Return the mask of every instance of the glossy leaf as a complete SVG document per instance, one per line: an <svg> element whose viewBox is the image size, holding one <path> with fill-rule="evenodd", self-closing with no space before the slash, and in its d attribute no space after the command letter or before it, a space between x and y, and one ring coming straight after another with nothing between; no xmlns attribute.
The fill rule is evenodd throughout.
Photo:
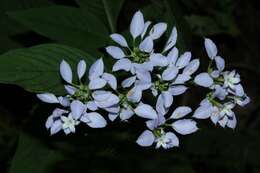
<svg viewBox="0 0 260 173"><path fill-rule="evenodd" d="M106 27L98 18L87 11L80 10L79 8L60 6L50 6L52 7L40 8L35 8L27 10L16 12L11 12L7 14L13 19L24 25L30 29L36 32L53 40L75 47L85 50L93 54L97 54L97 49L105 46L108 39L108 32Z"/></svg>
<svg viewBox="0 0 260 173"><path fill-rule="evenodd" d="M66 46L55 44L46 44L24 49L20 49L8 52L0 56L0 83L15 84L20 86L24 88L29 91L38 93L42 92L63 93L64 89L62 81L59 72L59 66L62 60L63 59L70 63L74 70L76 69L76 65L80 59L85 59L88 68L92 62L93 63L94 59L87 54L77 49ZM74 76L77 73L74 71ZM76 79L76 77L73 78Z"/></svg>

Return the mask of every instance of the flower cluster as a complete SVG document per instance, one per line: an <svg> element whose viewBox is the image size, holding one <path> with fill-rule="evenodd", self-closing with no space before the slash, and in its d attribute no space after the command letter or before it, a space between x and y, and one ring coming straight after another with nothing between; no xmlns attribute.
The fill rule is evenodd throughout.
<svg viewBox="0 0 260 173"><path fill-rule="evenodd" d="M203 119L210 118L214 124L218 124L223 127L235 128L237 122L236 117L232 109L238 104L240 106L244 106L250 102L250 98L246 94L240 82L240 76L235 70L229 71L224 71L225 66L225 62L223 58L217 55L218 51L216 45L209 39L205 39L205 47L210 61L207 72L200 73L195 77L194 82L199 85L210 89L211 90L207 95L205 99L200 103L200 105L195 112L193 116L194 117L199 119Z"/></svg>
<svg viewBox="0 0 260 173"><path fill-rule="evenodd" d="M200 63L199 59L193 59L191 52L185 52L181 54L176 46L177 36L177 30L174 26L166 43L162 49L157 49L156 44L157 40L165 35L167 28L167 24L162 22L154 24L150 21L145 21L142 13L138 10L133 17L130 26L130 32L132 39L128 42L122 34L114 33L110 37L117 45L110 46L106 47L107 53L116 61L112 68L112 74L105 72L102 57L92 64L86 77L87 66L84 60L80 61L77 66L77 80L72 80L72 71L70 66L67 62L63 60L60 65L60 72L61 76L66 83L65 88L67 95L58 97L50 93L37 94L38 98L43 101L48 103L59 104L60 106L56 108L46 121L46 127L53 134L63 130L65 134L75 133L75 127L82 122L92 128L104 128L107 124L107 119L114 122L117 118L124 122L129 120L134 116L145 119L145 124L146 128L136 141L141 146L147 147L155 144L156 149L161 147L165 149L179 146L179 140L177 135L187 135L196 132L198 129L196 119L205 119L210 117L215 124L218 123L223 127L227 126L233 128L236 126L236 118L232 110L236 104L243 106L249 102L249 97L245 94L241 84L239 75L234 71L223 71L225 63L223 59L217 55L217 49L214 43L209 39L205 39L205 46L207 53L210 58L210 64L207 72L201 73L193 77L194 73L198 70ZM192 109L186 105L180 105L171 113L175 97L186 92L190 85L200 86L208 88L210 91L200 105L190 117L187 116L192 113ZM145 103L144 93L150 96L154 102ZM216 65L216 69L212 66Z"/></svg>
<svg viewBox="0 0 260 173"><path fill-rule="evenodd" d="M107 122L103 116L98 113L98 109L102 109L104 110L118 103L119 99L117 95L113 94L113 91L109 91L104 89L107 84L113 90L117 90L117 80L113 75L108 73L104 73L104 64L102 59L99 59L90 67L88 77L88 85L83 84L83 77L86 72L86 64L84 60L81 60L78 64L77 69L77 73L79 84L74 84L72 81L72 71L70 66L67 62L63 60L60 65L60 72L61 76L66 83L65 88L67 95L63 97L62 96L58 97L51 93L45 93L37 95L39 99L45 102L50 103L60 104L63 108L56 108L46 121L46 128L50 130L51 134L54 134L62 130L67 134L71 133L75 133L75 127L81 122L86 124L90 127L95 128L102 128L106 126Z"/></svg>

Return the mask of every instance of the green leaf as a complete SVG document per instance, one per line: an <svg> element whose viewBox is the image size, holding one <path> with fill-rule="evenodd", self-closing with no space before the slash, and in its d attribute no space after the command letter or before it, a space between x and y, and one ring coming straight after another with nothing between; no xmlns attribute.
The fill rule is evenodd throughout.
<svg viewBox="0 0 260 173"><path fill-rule="evenodd" d="M46 0L1 0L0 3L0 34L1 42L5 44L1 44L0 50L0 54L1 53L5 52L13 48L18 48L23 46L16 41L9 37L19 33L28 31L22 26L18 26L16 22L10 20L6 14L7 11L22 10L34 7L41 7L51 5L51 2L50 2Z"/></svg>
<svg viewBox="0 0 260 173"><path fill-rule="evenodd" d="M52 149L46 145L43 141L39 140L34 137L22 133L19 138L18 147L11 163L11 166L9 172L12 173L47 173L52 172L54 166L57 166L57 162L58 162L64 158L64 157L61 153L56 150Z"/></svg>
<svg viewBox="0 0 260 173"><path fill-rule="evenodd" d="M52 7L40 8L35 8L18 12L12 12L7 14L12 18L17 21L31 29L36 32L51 39L55 40L70 46L76 47L81 49L86 50L94 55L97 55L97 49L105 46L108 39L108 32L105 25L95 16L85 10L80 10L79 8L58 6L50 6Z"/></svg>
<svg viewBox="0 0 260 173"><path fill-rule="evenodd" d="M116 32L117 20L119 14L121 9L124 2L124 0L90 0L92 1L86 0L76 0L76 1L80 6L81 8L90 12L96 16L101 20L107 25L109 26L110 30L112 33Z"/></svg>
<svg viewBox="0 0 260 173"><path fill-rule="evenodd" d="M22 87L28 91L40 93L41 92L52 92L56 94L63 94L64 90L61 79L59 73L59 65L62 59L64 59L70 63L73 69L75 69L77 62L81 59L85 59L88 67L94 60L94 58L78 49L56 44L46 44L24 49L20 49L8 52L0 56L0 83L14 84L18 85Z"/></svg>

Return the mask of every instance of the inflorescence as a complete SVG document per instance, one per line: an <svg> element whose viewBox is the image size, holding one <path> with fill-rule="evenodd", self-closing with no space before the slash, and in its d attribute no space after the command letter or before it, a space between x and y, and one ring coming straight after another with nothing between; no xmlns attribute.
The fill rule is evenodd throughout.
<svg viewBox="0 0 260 173"><path fill-rule="evenodd" d="M110 36L113 41L120 46L106 46L107 53L116 60L112 70L112 74L106 72L102 58L93 63L89 69L87 76L86 74L87 66L84 60L80 61L77 66L77 82L73 84L72 75L72 71L70 66L64 59L60 65L60 74L62 78L66 83L65 88L67 95L58 97L50 93L37 94L38 98L44 102L56 104L60 104L47 119L45 128L50 129L51 136L63 130L65 134L75 133L77 124L84 123L92 128L104 128L107 124L106 115L111 122L118 118L124 122L130 120L134 115L145 119L145 125L147 128L138 138L136 142L141 146L147 147L155 144L156 149L161 147L165 149L179 146L179 140L176 134L181 135L185 135L193 133L198 130L196 119L205 119L210 118L214 124L218 124L223 127L235 128L237 121L233 110L236 105L244 106L250 102L249 98L245 93L240 81L240 76L235 70L229 71L224 71L225 65L224 59L218 55L218 51L216 46L211 39L206 38L204 42L205 48L210 61L207 71L194 76L200 65L199 59L192 59L192 52L185 52L181 54L176 46L177 36L177 29L174 27L164 47L160 50L155 50L155 42L167 31L167 24L162 22L154 25L149 21L145 21L142 13L138 10L133 17L130 26L130 31L132 38L131 46L122 35L115 33ZM173 104L175 96L181 95L186 92L191 84L197 86L208 88L208 92L191 117L187 117L193 110L187 105L178 106L173 112L169 112L170 108ZM151 96L155 98L156 102L154 106L143 102L142 96L144 92L151 93ZM119 83L113 73L118 71L128 75Z"/></svg>

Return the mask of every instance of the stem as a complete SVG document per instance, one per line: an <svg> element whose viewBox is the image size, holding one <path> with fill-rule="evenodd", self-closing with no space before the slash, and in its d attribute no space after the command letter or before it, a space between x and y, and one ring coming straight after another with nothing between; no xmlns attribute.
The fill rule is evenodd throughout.
<svg viewBox="0 0 260 173"><path fill-rule="evenodd" d="M208 71L207 69L208 73L211 73L212 69L211 68L213 61L214 60L210 60L208 67Z"/></svg>

